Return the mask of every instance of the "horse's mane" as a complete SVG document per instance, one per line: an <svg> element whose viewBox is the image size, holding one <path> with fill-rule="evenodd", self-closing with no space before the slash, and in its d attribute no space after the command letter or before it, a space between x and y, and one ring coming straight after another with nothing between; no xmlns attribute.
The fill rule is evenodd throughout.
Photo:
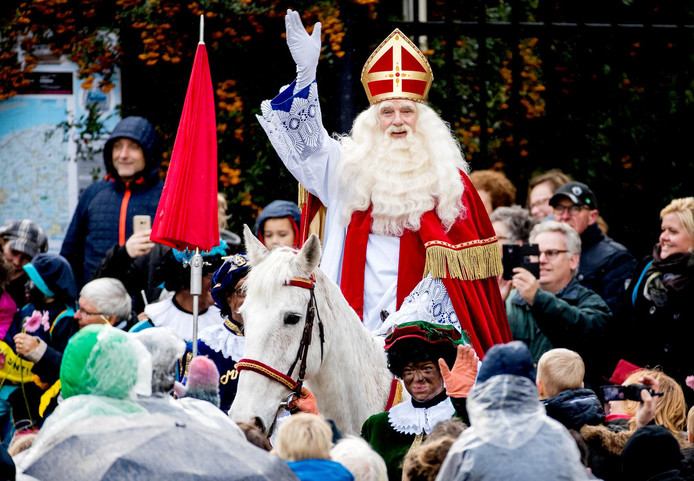
<svg viewBox="0 0 694 481"><path fill-rule="evenodd" d="M252 266L250 273L243 287L246 291L252 290L254 294L262 298L271 299L276 297L280 288L295 275L305 275L307 278L311 273L305 273L299 274L292 272L298 267L292 260L296 259L298 251L288 247L278 247L270 252L268 257L257 265Z"/></svg>

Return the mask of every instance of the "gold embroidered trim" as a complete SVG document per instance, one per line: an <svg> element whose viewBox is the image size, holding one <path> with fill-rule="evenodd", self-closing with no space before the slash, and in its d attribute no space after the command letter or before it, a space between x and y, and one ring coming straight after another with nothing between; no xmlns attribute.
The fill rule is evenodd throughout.
<svg viewBox="0 0 694 481"><path fill-rule="evenodd" d="M281 383L287 387L292 390L296 387L296 383L291 382L286 378L279 375L274 371L256 363L240 361L235 366L237 370L250 370L264 375Z"/></svg>
<svg viewBox="0 0 694 481"><path fill-rule="evenodd" d="M430 274L434 278L442 278L449 277L464 280L476 280L499 276L503 271L500 253L496 236L490 238L477 240L455 245L441 241L430 241L425 244L426 254L426 260L423 278Z"/></svg>
<svg viewBox="0 0 694 481"><path fill-rule="evenodd" d="M182 372L181 380L182 379L188 376L189 366L192 359L192 352L187 352L183 357L179 358L179 372Z"/></svg>
<svg viewBox="0 0 694 481"><path fill-rule="evenodd" d="M227 317L224 322L224 326L233 333L237 335L242 337L244 336L243 332L239 329L240 328L230 321L228 317Z"/></svg>

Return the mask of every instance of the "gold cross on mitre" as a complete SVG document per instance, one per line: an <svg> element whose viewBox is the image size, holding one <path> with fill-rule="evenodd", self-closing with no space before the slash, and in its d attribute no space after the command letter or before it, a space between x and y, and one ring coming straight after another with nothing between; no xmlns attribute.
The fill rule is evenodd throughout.
<svg viewBox="0 0 694 481"><path fill-rule="evenodd" d="M362 69L361 80L371 105L387 100L396 99L406 99L421 102L426 101L433 79L431 68L425 56L413 42L398 29L395 29L377 48L371 55Z"/></svg>

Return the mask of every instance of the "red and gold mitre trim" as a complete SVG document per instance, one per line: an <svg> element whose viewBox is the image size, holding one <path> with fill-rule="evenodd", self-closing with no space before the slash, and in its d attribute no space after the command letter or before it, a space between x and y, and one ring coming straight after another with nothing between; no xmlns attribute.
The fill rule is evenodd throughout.
<svg viewBox="0 0 694 481"><path fill-rule="evenodd" d="M362 70L361 80L371 105L387 100L396 99L406 99L421 102L426 101L433 79L431 68L425 56L413 42L398 29L395 29L377 48L368 59Z"/></svg>

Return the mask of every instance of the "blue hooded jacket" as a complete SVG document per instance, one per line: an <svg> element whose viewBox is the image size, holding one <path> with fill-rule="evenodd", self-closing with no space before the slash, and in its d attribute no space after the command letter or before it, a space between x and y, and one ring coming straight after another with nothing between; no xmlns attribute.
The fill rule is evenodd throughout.
<svg viewBox="0 0 694 481"><path fill-rule="evenodd" d="M151 124L143 117L127 117L118 123L105 145L103 154L107 173L105 179L89 186L81 196L62 245L61 254L70 262L79 287L91 280L97 267L108 251L115 245L123 245L133 232L132 220L134 215L148 215L153 219L156 213L163 186L158 174L161 158L158 152L155 131ZM145 167L136 178L127 183L122 181L113 165L112 156L113 143L119 138L128 138L138 143L143 150L146 162Z"/></svg>
<svg viewBox="0 0 694 481"><path fill-rule="evenodd" d="M50 328L46 330L41 326L35 331L29 333L42 339L51 347L62 353L69 339L78 328L74 318L76 305L79 294L72 271L71 267L63 257L53 254L37 254L31 263L24 265L24 270L44 296L54 300L47 303L27 304L16 313L13 323L8 330L5 337L5 342L14 350L14 335L23 331L25 319L31 316L35 310L48 312Z"/></svg>

